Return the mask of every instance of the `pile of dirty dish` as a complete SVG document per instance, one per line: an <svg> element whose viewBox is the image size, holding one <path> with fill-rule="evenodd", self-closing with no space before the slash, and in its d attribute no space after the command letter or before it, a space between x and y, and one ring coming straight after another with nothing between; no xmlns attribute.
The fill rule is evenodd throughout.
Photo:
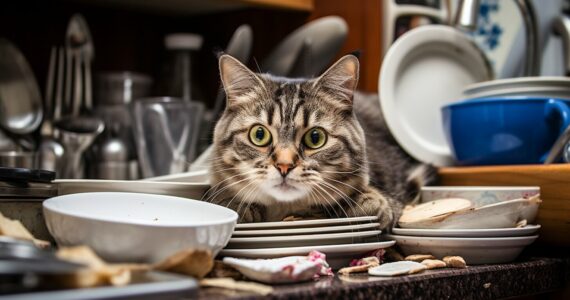
<svg viewBox="0 0 570 300"><path fill-rule="evenodd" d="M387 237L396 241L404 255L421 254L430 254L436 257L455 256L460 256L464 258L468 265L480 264L503 263L515 260L526 246L534 242L538 237L537 232L541 225L533 225L541 201L539 187L423 187L421 195L421 203L414 206L406 207L392 234Z"/></svg>
<svg viewBox="0 0 570 300"><path fill-rule="evenodd" d="M245 223L237 224L226 248L220 252L220 256L239 258L275 258L289 256L305 256L312 251L318 251L326 255L326 260L333 269L348 266L351 260L374 250L390 247L396 243L392 241L380 241L380 233L378 219L375 215L363 217L285 221L275 222Z"/></svg>

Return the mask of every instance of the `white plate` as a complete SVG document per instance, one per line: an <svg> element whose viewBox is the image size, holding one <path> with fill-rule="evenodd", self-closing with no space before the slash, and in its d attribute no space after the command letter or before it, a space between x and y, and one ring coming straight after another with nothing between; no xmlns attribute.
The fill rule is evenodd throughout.
<svg viewBox="0 0 570 300"><path fill-rule="evenodd" d="M463 92L464 97L473 98L512 96L533 96L552 97L566 99L570 99L570 78L562 77L545 76L543 77L529 77L515 78L496 80L474 84L467 86Z"/></svg>
<svg viewBox="0 0 570 300"><path fill-rule="evenodd" d="M303 228L281 229L253 230L239 230L234 232L233 237L248 236L284 236L300 234L313 234L317 233L340 232L352 232L359 231L365 229L377 229L381 225L378 223L362 223L364 224L352 225L331 226Z"/></svg>
<svg viewBox="0 0 570 300"><path fill-rule="evenodd" d="M236 230L249 229L260 229L274 228L278 228L305 227L314 227L327 226L337 224L351 224L367 222L376 222L379 218L376 216L366 216L362 217L342 218L309 220L291 221L270 222L248 223L242 223L236 225Z"/></svg>
<svg viewBox="0 0 570 300"><path fill-rule="evenodd" d="M326 260L333 269L336 269L347 266L352 258L357 258L365 253L379 249L387 248L394 245L395 241L386 241L382 242L365 243L349 244L325 245L319 245L299 247L269 248L245 249L223 249L220 253L221 256L244 258L274 258L288 256L304 256L314 250L326 254Z"/></svg>
<svg viewBox="0 0 570 300"><path fill-rule="evenodd" d="M464 238L473 237L503 237L526 236L534 233L542 226L538 225L528 225L522 228L508 228L486 229L420 229L398 228L393 228L393 233L399 235L405 235L429 237L466 237Z"/></svg>
<svg viewBox="0 0 570 300"><path fill-rule="evenodd" d="M60 196L48 199L43 202L43 211L48 229L60 246L88 245L99 255L106 260L116 262L135 262L156 263L183 249L194 248L202 248L210 250L214 255L226 245L232 233L238 217L237 213L230 209L202 201L170 196L136 193L103 192L105 193L84 193Z"/></svg>
<svg viewBox="0 0 570 300"><path fill-rule="evenodd" d="M371 231L352 232L342 233L318 234L302 235L258 237L242 237L236 238L232 237L229 241L228 247L235 248L249 248L272 247L295 247L315 245L325 245L351 243L357 243L361 242L366 238L372 238L377 237L381 234L381 230L375 230Z"/></svg>
<svg viewBox="0 0 570 300"><path fill-rule="evenodd" d="M465 35L451 27L439 25L426 25L411 30L404 34L393 44L384 58L380 74L379 85L380 102L386 122L397 141L409 154L421 161L441 166L450 165L453 161L450 147L445 138L440 109L445 105L458 101L463 97L462 92L467 85L493 79L493 72L484 56L477 46Z"/></svg>
<svg viewBox="0 0 570 300"><path fill-rule="evenodd" d="M63 195L90 192L132 192L154 194L175 196L179 197L195 199L201 199L202 195L208 190L209 185L200 183L159 182L147 181L132 181L110 180L93 180L71 179L59 179L52 182L57 183L58 195Z"/></svg>
<svg viewBox="0 0 570 300"><path fill-rule="evenodd" d="M520 237L471 238L430 237L405 236L401 235L386 235L387 238L396 240L399 247L405 255L420 254L430 254L440 259L446 256L460 256L464 258L468 265L502 263L510 262L516 259L523 249L535 241L539 235Z"/></svg>

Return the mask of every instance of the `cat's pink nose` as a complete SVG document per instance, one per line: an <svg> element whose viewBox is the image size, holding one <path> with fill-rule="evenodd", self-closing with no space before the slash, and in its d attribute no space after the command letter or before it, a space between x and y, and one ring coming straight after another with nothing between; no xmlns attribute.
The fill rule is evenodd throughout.
<svg viewBox="0 0 570 300"><path fill-rule="evenodd" d="M293 164L289 164L277 163L275 166L279 171L284 178L295 166Z"/></svg>

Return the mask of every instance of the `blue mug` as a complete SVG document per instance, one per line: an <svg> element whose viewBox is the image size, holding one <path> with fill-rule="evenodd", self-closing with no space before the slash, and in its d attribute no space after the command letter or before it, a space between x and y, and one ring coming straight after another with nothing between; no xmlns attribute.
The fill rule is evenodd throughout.
<svg viewBox="0 0 570 300"><path fill-rule="evenodd" d="M465 165L533 164L543 163L555 141L570 124L570 100L534 97L501 97L499 98L490 98L472 99L448 105L442 108L443 124L446 137L458 164Z"/></svg>

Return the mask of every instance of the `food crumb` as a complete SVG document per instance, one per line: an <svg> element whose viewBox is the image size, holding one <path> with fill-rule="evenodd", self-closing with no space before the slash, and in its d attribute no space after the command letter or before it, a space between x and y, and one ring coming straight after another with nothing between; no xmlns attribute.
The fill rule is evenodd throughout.
<svg viewBox="0 0 570 300"><path fill-rule="evenodd" d="M486 289L488 289L491 285L491 283L486 283L482 286Z"/></svg>
<svg viewBox="0 0 570 300"><path fill-rule="evenodd" d="M153 221L158 221L158 218L154 218Z"/></svg>

